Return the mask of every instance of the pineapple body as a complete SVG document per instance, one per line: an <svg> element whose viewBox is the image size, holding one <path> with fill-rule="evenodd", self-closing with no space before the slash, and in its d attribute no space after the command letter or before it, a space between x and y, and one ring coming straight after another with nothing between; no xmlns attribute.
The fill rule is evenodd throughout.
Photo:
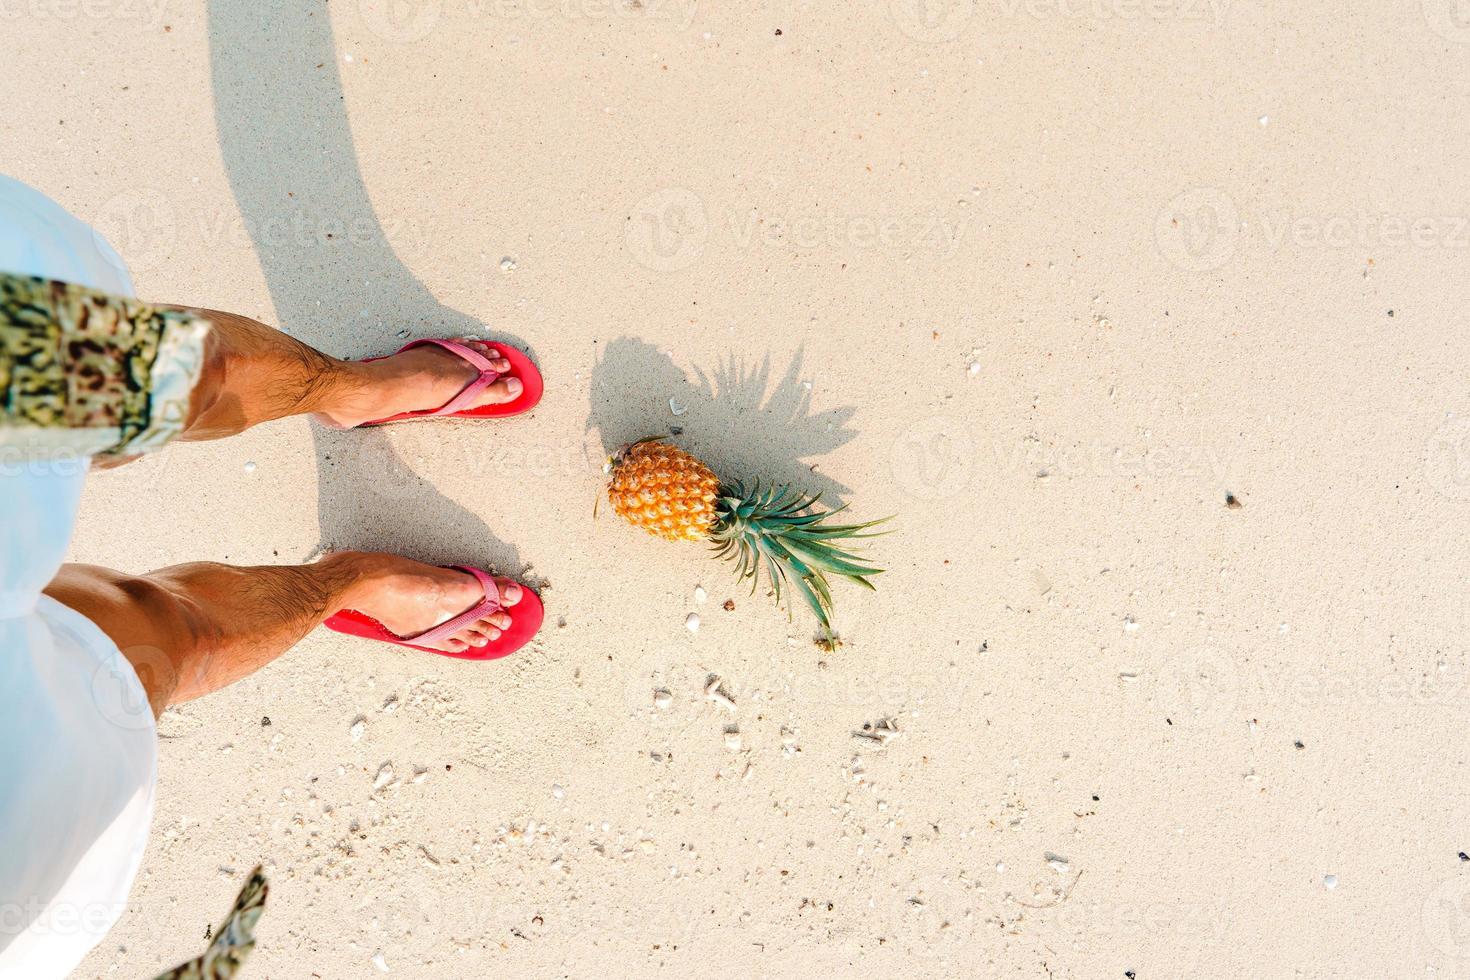
<svg viewBox="0 0 1470 980"><path fill-rule="evenodd" d="M719 482L713 472L694 456L669 444L655 441L644 441L633 445L621 453L615 461L608 490L609 499L615 512L633 525L667 540L708 541L715 524Z"/></svg>

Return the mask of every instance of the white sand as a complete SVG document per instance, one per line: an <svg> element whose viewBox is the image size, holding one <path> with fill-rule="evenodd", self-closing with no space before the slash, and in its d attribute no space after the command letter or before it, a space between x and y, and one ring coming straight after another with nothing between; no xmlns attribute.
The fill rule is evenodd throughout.
<svg viewBox="0 0 1470 980"><path fill-rule="evenodd" d="M129 912L82 973L136 977L197 952L252 864L265 862L273 887L250 977L347 977L396 976L1463 976L1470 972L1466 749L1470 464L1467 204L1470 33L1447 0L1386 4L1012 3L850 4L414 4L400 21L372 1L313 3L105 6L102 18L44 0L8 20L0 169L38 186L113 236L147 296L256 314L338 354L365 355L481 320L531 346L549 385L534 417L491 427L428 425L315 439L307 422L274 424L222 444L178 447L91 485L74 555L134 571L191 559L299 562L324 543L488 563L551 585L542 640L509 663L462 666L319 634L244 684L166 715L156 831ZM856 517L901 516L872 552L891 569L876 594L839 593L844 649L832 655L700 552L644 538L594 508L606 446L673 425L727 475L791 477L851 502ZM854 736L891 717L898 737Z"/></svg>

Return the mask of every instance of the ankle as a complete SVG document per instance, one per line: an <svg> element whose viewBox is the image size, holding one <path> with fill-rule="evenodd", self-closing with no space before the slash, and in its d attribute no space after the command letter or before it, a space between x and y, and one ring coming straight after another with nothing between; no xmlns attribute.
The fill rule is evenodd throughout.
<svg viewBox="0 0 1470 980"><path fill-rule="evenodd" d="M343 551L329 553L311 566L334 597L328 615L356 606L365 594L382 575L382 556L371 552Z"/></svg>

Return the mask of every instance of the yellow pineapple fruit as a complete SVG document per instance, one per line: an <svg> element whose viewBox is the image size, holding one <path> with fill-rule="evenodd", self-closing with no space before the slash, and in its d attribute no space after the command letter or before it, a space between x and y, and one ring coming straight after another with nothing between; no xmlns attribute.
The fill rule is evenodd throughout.
<svg viewBox="0 0 1470 980"><path fill-rule="evenodd" d="M779 603L783 585L795 590L810 607L830 640L832 603L827 575L837 575L872 589L868 577L882 570L859 563L856 557L837 546L846 540L873 536L866 531L879 521L846 526L824 523L834 512L813 509L819 498L781 486L762 491L758 483L748 490L742 482L722 483L707 466L691 454L657 439L645 439L622 449L610 459L609 500L615 512L636 527L668 540L709 541L722 559L737 560L740 579L750 578L754 592L763 566Z"/></svg>

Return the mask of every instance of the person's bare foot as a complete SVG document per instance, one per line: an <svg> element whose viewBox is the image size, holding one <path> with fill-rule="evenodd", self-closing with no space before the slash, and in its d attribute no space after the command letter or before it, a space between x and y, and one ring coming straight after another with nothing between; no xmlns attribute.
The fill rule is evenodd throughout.
<svg viewBox="0 0 1470 980"><path fill-rule="evenodd" d="M332 406L315 414L319 420L333 428L350 428L372 420L386 418L403 412L433 410L445 405L477 377L477 371L467 361L436 345L426 344L384 359L367 362L349 362L346 367L352 374L354 383L343 386L343 393ZM513 401L524 390L520 379L501 377L483 391L467 408ZM503 373L510 370L510 364L493 344L471 338L455 338L458 342L475 350L489 360L494 370Z"/></svg>
<svg viewBox="0 0 1470 980"><path fill-rule="evenodd" d="M344 594L342 608L352 608L371 616L400 637L413 637L451 619L480 602L485 597L477 580L463 572L425 564L394 555L371 553L352 553L350 557L355 569L355 582ZM503 609L440 641L421 645L452 652L487 646L509 627L515 604L521 599L522 588L510 578L494 577Z"/></svg>

